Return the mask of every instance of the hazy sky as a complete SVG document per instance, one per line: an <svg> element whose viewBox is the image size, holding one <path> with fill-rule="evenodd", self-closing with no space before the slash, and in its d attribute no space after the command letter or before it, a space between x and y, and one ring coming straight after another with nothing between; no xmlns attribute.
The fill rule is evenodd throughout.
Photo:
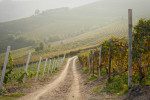
<svg viewBox="0 0 150 100"><path fill-rule="evenodd" d="M93 2L100 1L98 0L0 0L0 22L12 20L24 17L27 17L33 15L36 9L40 9L38 10L42 11L49 9L52 9L64 7L68 7L72 8L88 4Z"/></svg>
<svg viewBox="0 0 150 100"><path fill-rule="evenodd" d="M33 1L40 6L40 7L45 9L48 8L48 9L51 8L66 7L75 7L90 3L97 1L100 1L98 0L11 0L14 1ZM12 1L10 0L0 0L1 1Z"/></svg>

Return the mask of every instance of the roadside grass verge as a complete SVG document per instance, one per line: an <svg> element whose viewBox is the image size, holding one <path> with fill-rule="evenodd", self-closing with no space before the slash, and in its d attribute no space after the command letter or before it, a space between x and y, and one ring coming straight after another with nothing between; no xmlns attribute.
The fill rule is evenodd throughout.
<svg viewBox="0 0 150 100"><path fill-rule="evenodd" d="M12 93L12 94L0 96L0 100L15 100L22 96L24 96L24 94L20 93Z"/></svg>

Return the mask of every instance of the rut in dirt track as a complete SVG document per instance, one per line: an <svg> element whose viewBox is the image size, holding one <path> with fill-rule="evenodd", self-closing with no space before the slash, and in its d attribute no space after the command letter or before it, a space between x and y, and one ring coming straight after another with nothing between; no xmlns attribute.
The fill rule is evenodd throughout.
<svg viewBox="0 0 150 100"><path fill-rule="evenodd" d="M73 57L69 59L68 60L68 61L66 65L64 70L62 72L58 78L51 83L45 86L39 90L35 92L21 98L19 99L22 100L82 100L81 97L80 93L79 78L79 74L77 72L76 67L76 63L77 57Z"/></svg>

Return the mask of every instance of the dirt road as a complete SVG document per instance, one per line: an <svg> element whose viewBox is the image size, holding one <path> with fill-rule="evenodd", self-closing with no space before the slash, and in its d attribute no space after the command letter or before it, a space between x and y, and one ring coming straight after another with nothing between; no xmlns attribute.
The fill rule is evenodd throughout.
<svg viewBox="0 0 150 100"><path fill-rule="evenodd" d="M73 57L69 59L68 60L68 61L66 65L64 70L62 72L58 77L57 79L45 86L39 90L25 96L19 99L22 100L83 100L83 98L81 96L80 92L79 79L79 75L76 68L76 63L77 57Z"/></svg>
<svg viewBox="0 0 150 100"><path fill-rule="evenodd" d="M115 96L109 95L104 93L100 94L95 94L92 92L91 91L93 87L93 86L97 86L94 84L99 84L100 86L104 85L105 82L101 81L93 82L87 82L87 77L89 77L85 74L82 74L81 68L79 63L77 63L78 61L78 57L76 56L69 59L68 60L63 70L58 76L56 74L56 78L49 83L49 84L44 86L38 90L19 99L20 100L123 100Z"/></svg>

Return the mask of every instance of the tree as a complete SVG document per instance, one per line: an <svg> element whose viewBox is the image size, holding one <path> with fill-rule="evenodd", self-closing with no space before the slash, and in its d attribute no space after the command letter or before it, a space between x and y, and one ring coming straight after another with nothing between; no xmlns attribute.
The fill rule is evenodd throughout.
<svg viewBox="0 0 150 100"><path fill-rule="evenodd" d="M39 15L40 14L40 10L38 9L35 10L35 15Z"/></svg>
<svg viewBox="0 0 150 100"><path fill-rule="evenodd" d="M45 47L43 42L41 42L38 47L34 48L36 49L34 50L38 52L44 50Z"/></svg>
<svg viewBox="0 0 150 100"><path fill-rule="evenodd" d="M39 49L42 50L44 50L44 43L42 41L39 45Z"/></svg>

